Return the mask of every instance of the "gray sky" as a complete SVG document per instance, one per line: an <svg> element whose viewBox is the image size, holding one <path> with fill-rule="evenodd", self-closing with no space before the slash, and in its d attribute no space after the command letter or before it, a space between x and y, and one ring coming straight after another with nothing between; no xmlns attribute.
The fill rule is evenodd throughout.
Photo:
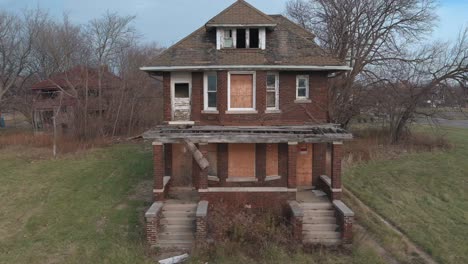
<svg viewBox="0 0 468 264"><path fill-rule="evenodd" d="M51 15L60 18L66 11L73 22L83 24L91 19L99 16L108 10L112 12L117 12L122 15L136 15L135 26L143 36L143 42L156 42L164 46L169 46L194 31L236 0L114 0L0 0L0 9L18 12L25 8L33 8L38 7L48 10ZM439 40L454 39L463 25L468 25L468 0L442 0L438 13L440 17L439 26L431 37ZM249 0L247 1L267 14L284 14L286 0Z"/></svg>

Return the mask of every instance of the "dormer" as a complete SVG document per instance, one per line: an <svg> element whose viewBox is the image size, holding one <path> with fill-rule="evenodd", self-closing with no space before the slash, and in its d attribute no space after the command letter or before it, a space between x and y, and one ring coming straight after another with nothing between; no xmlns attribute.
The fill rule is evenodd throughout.
<svg viewBox="0 0 468 264"><path fill-rule="evenodd" d="M266 34L267 30L271 30L276 27L276 23L274 19L242 0L238 0L231 6L209 21L206 25L207 28L211 30L216 30L216 45L218 50L225 49L266 49Z"/></svg>

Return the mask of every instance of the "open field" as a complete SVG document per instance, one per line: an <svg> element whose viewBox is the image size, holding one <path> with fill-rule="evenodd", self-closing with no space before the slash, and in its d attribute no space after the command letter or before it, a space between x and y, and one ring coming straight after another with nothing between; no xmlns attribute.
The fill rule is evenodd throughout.
<svg viewBox="0 0 468 264"><path fill-rule="evenodd" d="M0 212L0 263L153 263L153 258L145 246L142 222L142 216L145 208L150 205L151 195L151 151L140 145L116 145L110 147L92 150L82 151L77 154L66 154L55 160L51 159L49 149L20 146L6 146L0 149ZM258 252L258 256L255 260L245 254L241 248L219 247L209 257L210 263L258 263L259 258L265 263L285 263L291 261L298 263L383 263L379 256L364 242L365 238L357 233L356 243L350 251L330 251L317 249L310 254L300 251L291 254L280 247ZM198 256L193 259L193 263L204 263L205 256Z"/></svg>
<svg viewBox="0 0 468 264"><path fill-rule="evenodd" d="M412 240L441 263L468 263L468 192L468 129L443 128L443 131L454 146L451 150L407 154L394 159L375 160L352 167L346 173L343 178L346 187L350 190L364 202L396 226ZM398 238L392 237L383 231L376 236L385 244L398 247ZM363 224L372 227L371 219L360 217Z"/></svg>

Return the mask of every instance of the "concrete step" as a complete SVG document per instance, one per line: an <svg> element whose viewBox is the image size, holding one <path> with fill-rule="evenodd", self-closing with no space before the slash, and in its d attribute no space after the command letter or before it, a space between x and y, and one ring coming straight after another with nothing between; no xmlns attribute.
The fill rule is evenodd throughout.
<svg viewBox="0 0 468 264"><path fill-rule="evenodd" d="M180 217L191 218L195 217L195 211L163 211L162 214L165 217Z"/></svg>
<svg viewBox="0 0 468 264"><path fill-rule="evenodd" d="M174 240L182 240L193 241L194 239L194 234L191 232L164 232L160 233L158 238L161 240L167 240L165 241Z"/></svg>
<svg viewBox="0 0 468 264"><path fill-rule="evenodd" d="M160 220L160 224L163 225L194 225L195 217L162 217Z"/></svg>
<svg viewBox="0 0 468 264"><path fill-rule="evenodd" d="M339 232L321 231L315 231L313 232L303 232L303 238L304 240L317 239L341 239L341 233Z"/></svg>
<svg viewBox="0 0 468 264"><path fill-rule="evenodd" d="M335 224L303 224L302 229L303 227L303 232L310 231L335 231L337 230L339 226Z"/></svg>
<svg viewBox="0 0 468 264"><path fill-rule="evenodd" d="M162 225L161 228L161 232L192 232L192 234L195 230L195 228L194 224L190 223L191 224L185 225L170 224Z"/></svg>
<svg viewBox="0 0 468 264"><path fill-rule="evenodd" d="M319 202L317 203L302 203L300 204L302 208L304 211L307 210L311 209L314 210L314 209L317 210L317 209L326 210L330 209L332 210L334 209L332 204L327 202Z"/></svg>
<svg viewBox="0 0 468 264"><path fill-rule="evenodd" d="M321 217L323 216L317 217L312 217L308 216L310 217L304 217L303 220L303 224L336 224L336 218L334 217Z"/></svg>
<svg viewBox="0 0 468 264"><path fill-rule="evenodd" d="M163 210L196 210L197 206L197 204L166 204L163 206Z"/></svg>
<svg viewBox="0 0 468 264"><path fill-rule="evenodd" d="M157 247L164 248L177 248L188 249L192 247L193 241L194 240L164 240L160 239L157 244Z"/></svg>
<svg viewBox="0 0 468 264"><path fill-rule="evenodd" d="M341 239L304 239L303 242L303 244L312 244L316 245L333 246L340 245L341 243Z"/></svg>
<svg viewBox="0 0 468 264"><path fill-rule="evenodd" d="M327 216L331 217L335 217L335 211L333 210L304 210L304 217L312 216L316 216L327 217Z"/></svg>

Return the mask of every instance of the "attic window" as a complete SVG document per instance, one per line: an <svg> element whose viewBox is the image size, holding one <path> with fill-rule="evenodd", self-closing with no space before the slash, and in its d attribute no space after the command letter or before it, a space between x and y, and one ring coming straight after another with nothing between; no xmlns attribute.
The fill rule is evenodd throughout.
<svg viewBox="0 0 468 264"><path fill-rule="evenodd" d="M217 49L228 48L247 49L245 48L258 49L266 49L266 28L235 28L231 29L219 28L217 30Z"/></svg>

